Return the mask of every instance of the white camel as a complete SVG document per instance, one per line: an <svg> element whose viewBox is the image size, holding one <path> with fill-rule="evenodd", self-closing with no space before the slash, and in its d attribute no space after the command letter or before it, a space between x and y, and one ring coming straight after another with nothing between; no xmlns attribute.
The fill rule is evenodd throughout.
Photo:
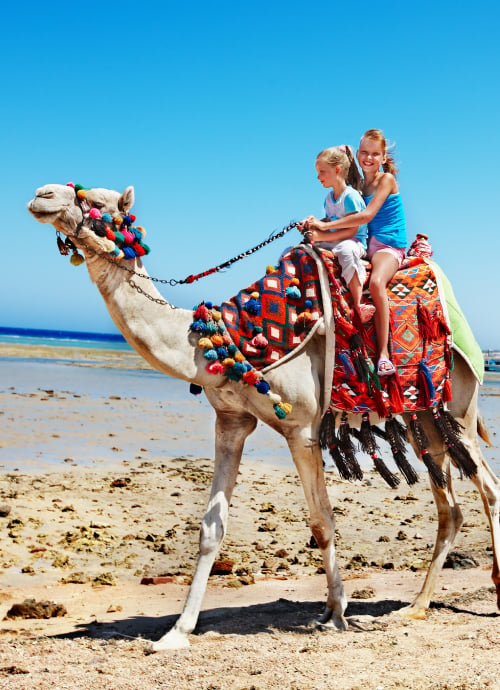
<svg viewBox="0 0 500 690"><path fill-rule="evenodd" d="M190 328L193 318L192 311L175 308L166 302L149 279L140 258L125 263L139 275L121 269L124 260L109 261L109 242L93 233L86 207L81 205L72 186L50 184L39 189L27 208L39 222L51 224L70 239L85 255L90 277L100 292L114 322L129 344L158 371L204 387L206 395L216 412L214 476L207 508L201 525L198 561L183 611L174 626L153 645L155 652L189 646L188 637L196 625L212 566L226 531L229 507L245 441L261 419L285 438L302 483L310 514L310 528L322 554L328 589L326 607L317 624L340 632L348 628L344 615L347 603L336 560L334 540L334 520L325 482L318 436L323 409L325 340L319 329L297 355L269 372L266 378L273 390L293 405L293 412L280 421L266 397L258 393L254 387L230 381L222 374L215 375L206 371L206 361ZM487 437L477 412L478 383L464 359L457 353L453 373L453 400L449 410L464 427L463 442L477 465L477 474L472 479L480 493L491 531L493 548L492 578L497 591L497 604L500 609L500 483L484 460L478 441L478 434ZM431 412L425 411L418 415L430 442L429 450L446 475L446 488L440 488L431 483L438 514L438 531L431 564L421 591L404 613L407 618L425 618L439 573L462 522L462 515L453 489L449 455L441 437L436 430ZM86 191L87 205L112 214L129 212L134 203L134 190L129 186L123 193L97 188ZM350 424L359 426L359 420L352 418Z"/></svg>

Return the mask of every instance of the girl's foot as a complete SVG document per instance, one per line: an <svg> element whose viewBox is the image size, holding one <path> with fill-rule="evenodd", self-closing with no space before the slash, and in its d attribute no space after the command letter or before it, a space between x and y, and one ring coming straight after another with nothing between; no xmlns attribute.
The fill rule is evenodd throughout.
<svg viewBox="0 0 500 690"><path fill-rule="evenodd" d="M361 322L364 323L368 322L373 316L376 310L374 306L364 303L359 305L358 312Z"/></svg>
<svg viewBox="0 0 500 690"><path fill-rule="evenodd" d="M378 360L377 371L377 375L380 377L389 376L394 374L396 370L394 365L389 359L382 357Z"/></svg>

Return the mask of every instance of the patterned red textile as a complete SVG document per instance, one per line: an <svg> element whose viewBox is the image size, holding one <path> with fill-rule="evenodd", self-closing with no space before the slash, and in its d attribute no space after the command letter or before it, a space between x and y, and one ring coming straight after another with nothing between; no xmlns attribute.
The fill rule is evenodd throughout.
<svg viewBox="0 0 500 690"><path fill-rule="evenodd" d="M327 270L329 286L321 286L315 259L298 246L283 257L276 269L222 305L222 315L230 336L249 362L257 369L262 369L280 360L302 344L308 333L321 316L323 300L331 297L335 324L335 361L331 401L331 408L352 412L375 412L382 416L434 407L451 399L450 377L451 357L449 331L443 315L444 311L433 271L422 258L411 258L407 267L397 272L387 289L391 314L391 358L396 368L396 375L380 378L376 374L376 342L373 321L363 325L353 315L349 293L340 279L339 265L329 252L318 252ZM265 340L254 339L261 329Z"/></svg>

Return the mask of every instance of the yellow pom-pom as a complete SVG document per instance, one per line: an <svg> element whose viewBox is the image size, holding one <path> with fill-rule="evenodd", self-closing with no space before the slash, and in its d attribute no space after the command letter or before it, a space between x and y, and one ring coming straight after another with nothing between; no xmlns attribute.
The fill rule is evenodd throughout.
<svg viewBox="0 0 500 690"><path fill-rule="evenodd" d="M234 360L237 362L244 362L245 360L245 358L243 354L239 352L234 355Z"/></svg>
<svg viewBox="0 0 500 690"><path fill-rule="evenodd" d="M254 299L258 299L260 295L259 294L257 291L255 291L251 293L251 298Z"/></svg>
<svg viewBox="0 0 500 690"><path fill-rule="evenodd" d="M225 358L222 363L223 363L224 367L228 368L234 366L235 361L233 358L227 357L229 358Z"/></svg>
<svg viewBox="0 0 500 690"><path fill-rule="evenodd" d="M80 189L79 191L78 189L77 196L81 199L85 199L86 197L86 191L82 189Z"/></svg>
<svg viewBox="0 0 500 690"><path fill-rule="evenodd" d="M284 404L283 402L279 404L279 406L287 415L291 413L293 408L291 404L285 402Z"/></svg>
<svg viewBox="0 0 500 690"><path fill-rule="evenodd" d="M266 275L268 275L272 273L276 270L276 267L273 265L268 265L266 268Z"/></svg>
<svg viewBox="0 0 500 690"><path fill-rule="evenodd" d="M222 316L221 312L215 309L212 309L212 316L213 320L218 321L222 318Z"/></svg>
<svg viewBox="0 0 500 690"><path fill-rule="evenodd" d="M300 286L300 282L298 278L293 278L290 282L290 284L298 286L299 284Z"/></svg>
<svg viewBox="0 0 500 690"><path fill-rule="evenodd" d="M198 342L198 346L203 349L212 349L212 342L209 338L205 337L201 337Z"/></svg>
<svg viewBox="0 0 500 690"><path fill-rule="evenodd" d="M123 219L121 215L115 215L114 217L113 215L113 220L116 225L121 225L123 221Z"/></svg>
<svg viewBox="0 0 500 690"><path fill-rule="evenodd" d="M224 344L224 340L222 336L217 334L211 336L210 340L214 347L219 347L223 345Z"/></svg>

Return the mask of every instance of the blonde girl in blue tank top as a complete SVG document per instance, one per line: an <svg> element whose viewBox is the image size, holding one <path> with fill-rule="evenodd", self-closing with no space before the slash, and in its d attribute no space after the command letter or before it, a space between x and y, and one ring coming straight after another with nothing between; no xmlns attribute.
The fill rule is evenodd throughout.
<svg viewBox="0 0 500 690"><path fill-rule="evenodd" d="M368 257L372 264L372 270L369 288L375 308L374 320L378 346L378 358L377 371L379 376L388 376L395 373L395 367L391 361L388 347L389 335L389 305L386 291L386 287L404 260L406 244L406 227L403 207L396 179L397 169L393 158L388 149L387 142L382 130L370 129L362 136L357 154L357 159L363 174L362 194L367 205L365 210L349 216L348 220L340 219L330 224L331 230L339 230L355 223L368 223ZM319 240L314 231L311 239Z"/></svg>

